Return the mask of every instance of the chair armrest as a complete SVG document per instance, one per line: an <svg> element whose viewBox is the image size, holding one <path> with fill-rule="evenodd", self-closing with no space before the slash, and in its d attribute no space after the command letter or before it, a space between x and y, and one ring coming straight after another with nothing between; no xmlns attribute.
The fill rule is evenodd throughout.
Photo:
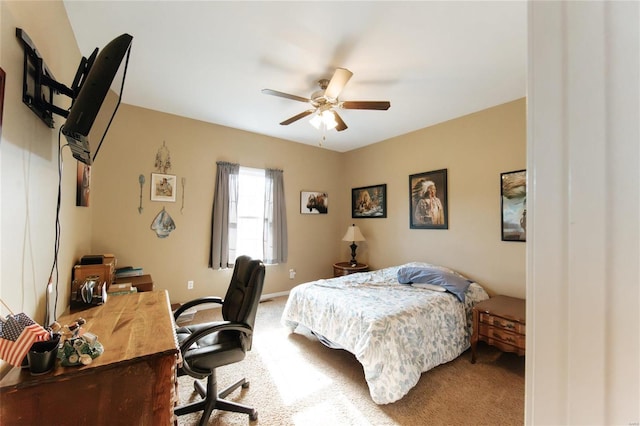
<svg viewBox="0 0 640 426"><path fill-rule="evenodd" d="M180 344L180 353L183 354L182 359L182 364L181 368L189 375L193 377L202 378L206 377L201 374L192 370L187 359L184 355L189 348L198 340L212 333L227 330L236 330L244 333L248 336L251 336L252 332L252 328L248 324L242 323L236 323L226 321L220 322L212 323L211 327L208 327L199 331L200 332L193 333Z"/></svg>
<svg viewBox="0 0 640 426"><path fill-rule="evenodd" d="M180 345L180 350L184 353L189 347L202 338L212 333L227 330L234 330L242 332L249 336L252 334L252 328L248 324L242 323L236 323L228 321L214 323L209 327L203 329L198 332L190 334Z"/></svg>
<svg viewBox="0 0 640 426"><path fill-rule="evenodd" d="M216 303L222 305L223 299L219 297L209 296L211 297L204 297L192 300L185 303L180 306L174 313L174 320L177 320L180 315L190 308L198 305L203 304Z"/></svg>

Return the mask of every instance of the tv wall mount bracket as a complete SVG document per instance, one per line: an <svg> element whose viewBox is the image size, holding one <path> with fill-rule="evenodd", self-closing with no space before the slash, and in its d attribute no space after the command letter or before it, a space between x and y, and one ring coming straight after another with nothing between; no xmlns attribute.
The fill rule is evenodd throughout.
<svg viewBox="0 0 640 426"><path fill-rule="evenodd" d="M83 78L97 56L97 47L89 58L82 58L71 87L65 85L57 81L38 52L33 42L24 30L16 27L16 35L23 45L24 51L22 101L49 127L54 128L53 114L67 118L70 111L54 104L54 94L60 94L75 100L83 83Z"/></svg>

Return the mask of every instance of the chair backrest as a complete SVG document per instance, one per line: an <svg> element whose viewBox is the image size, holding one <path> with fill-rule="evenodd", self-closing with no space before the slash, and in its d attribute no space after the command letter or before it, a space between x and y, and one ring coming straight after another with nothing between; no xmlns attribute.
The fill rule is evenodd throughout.
<svg viewBox="0 0 640 426"><path fill-rule="evenodd" d="M229 287L225 296L222 308L222 315L224 320L235 322L242 322L254 327L256 313L262 292L265 274L265 266L261 260L254 260L247 256L241 256L236 259L233 273Z"/></svg>

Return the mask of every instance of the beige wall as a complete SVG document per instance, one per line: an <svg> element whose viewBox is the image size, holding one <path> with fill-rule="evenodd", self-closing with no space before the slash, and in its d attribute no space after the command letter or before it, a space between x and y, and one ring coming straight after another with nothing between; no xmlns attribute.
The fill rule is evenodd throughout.
<svg viewBox="0 0 640 426"><path fill-rule="evenodd" d="M182 302L195 297L214 294L223 295L228 285L231 271L208 269L212 206L217 160L237 162L244 166L263 168L280 168L284 170L289 239L289 258L287 264L268 266L264 292L269 294L287 291L295 284L332 275L332 263L340 260L339 247L345 222L340 203L333 199L344 187L342 180L343 171L341 154L316 147L294 143L127 105L122 105L93 167L91 195L94 225L92 247L95 252L114 252L120 265L140 266L152 276L158 289L169 289L172 302ZM176 202L150 202L150 182L156 154L164 143L170 152L172 164L171 174L176 175L179 182ZM329 213L325 215L300 215L300 194L302 190L325 191L329 194ZM159 239L150 227L153 220L164 207L176 222L176 229L167 238ZM138 212L140 189L138 177L142 173L146 180L143 190L143 213ZM183 210L181 181L182 177L186 179ZM289 279L289 268L298 271L294 280ZM194 290L187 291L187 280L194 280Z"/></svg>
<svg viewBox="0 0 640 426"><path fill-rule="evenodd" d="M461 272L485 286L490 293L525 297L525 243L501 241L500 216L500 173L526 168L526 143L525 100L521 99L344 154L345 158L345 180L348 188L387 183L388 215L386 219L355 219L367 239L361 259L378 268L413 260L418 260L448 266ZM409 229L409 175L447 168L449 224L448 230Z"/></svg>
<svg viewBox="0 0 640 426"><path fill-rule="evenodd" d="M266 294L288 291L295 284L332 275L331 263L349 258L348 244L339 240L351 221L358 223L368 241L359 244L358 258L378 268L413 260L421 260L453 267L486 285L490 292L524 296L524 243L500 242L500 172L525 168L525 121L524 100L520 100L345 154L289 142L126 105L122 106L92 169L91 209L94 223L92 247L94 252L113 252L121 265L142 266L153 278L158 288L168 289L173 302L181 302L194 297L222 293L227 287L231 271L208 269L211 210L215 177L215 162L219 160L238 162L244 166L282 168L285 176L290 255L287 264L268 267L265 289ZM449 230L410 230L408 223L408 174L447 167L449 182ZM172 169L179 183L185 178L184 209L181 213L183 189L179 185L176 203L150 201L149 188L156 153L164 142L171 153ZM387 219L350 219L351 188L387 182L389 199ZM299 195L302 190L328 191L330 209L327 215L302 215L299 211ZM176 230L161 240L150 228L153 219L164 207L176 223ZM145 175L142 215L138 212L140 189L137 177ZM289 268L297 270L295 280L289 279ZM192 291L186 289L188 279L196 282Z"/></svg>
<svg viewBox="0 0 640 426"><path fill-rule="evenodd" d="M58 181L58 127L65 120L55 115L56 129L49 129L22 101L23 47L15 35L16 27L22 28L30 37L56 79L68 85L72 82L81 56L61 2L23 2L1 1L0 6L1 66L6 73L6 80L1 148L1 269L0 296L15 311L23 311L39 322L44 321L46 287L54 260L55 218ZM56 314L60 315L67 305L72 266L77 258L91 249L91 209L75 207L75 188L76 162L72 157L68 148L64 148L60 221L61 235L58 262L59 292ZM66 107L70 103L62 96L57 96L56 101L57 106ZM8 313L3 307L2 314Z"/></svg>

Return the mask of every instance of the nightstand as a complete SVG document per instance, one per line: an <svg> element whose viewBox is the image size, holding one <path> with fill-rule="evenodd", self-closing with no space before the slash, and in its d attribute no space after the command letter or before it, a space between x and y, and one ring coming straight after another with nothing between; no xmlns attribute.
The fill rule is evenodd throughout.
<svg viewBox="0 0 640 426"><path fill-rule="evenodd" d="M475 364L477 342L480 340L498 348L503 351L516 353L521 356L525 354L526 327L525 300L506 296L497 296L476 304L473 309L473 332L471 340L471 362Z"/></svg>
<svg viewBox="0 0 640 426"><path fill-rule="evenodd" d="M337 277L359 272L366 272L370 269L367 264L359 263L355 266L351 266L350 262L340 262L333 264L334 277Z"/></svg>

